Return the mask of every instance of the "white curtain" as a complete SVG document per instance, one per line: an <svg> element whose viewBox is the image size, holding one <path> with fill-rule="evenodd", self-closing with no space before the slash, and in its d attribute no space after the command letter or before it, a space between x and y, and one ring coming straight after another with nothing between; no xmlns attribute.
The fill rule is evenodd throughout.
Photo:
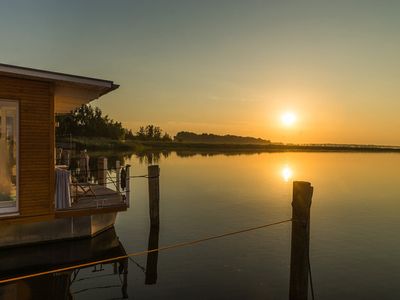
<svg viewBox="0 0 400 300"><path fill-rule="evenodd" d="M55 195L56 208L58 209L62 209L71 207L70 186L70 173L68 170L64 170L59 168L56 168L55 181L56 182Z"/></svg>

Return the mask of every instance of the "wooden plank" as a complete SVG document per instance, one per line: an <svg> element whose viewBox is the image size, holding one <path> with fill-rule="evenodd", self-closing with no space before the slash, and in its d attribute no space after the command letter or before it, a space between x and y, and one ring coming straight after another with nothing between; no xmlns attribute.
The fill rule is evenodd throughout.
<svg viewBox="0 0 400 300"><path fill-rule="evenodd" d="M124 205L120 205L122 206L117 206L100 208L96 208L77 210L72 210L56 211L55 214L55 218L61 218L75 216L84 216L96 214L102 214L111 212L115 212L126 211L128 206Z"/></svg>
<svg viewBox="0 0 400 300"><path fill-rule="evenodd" d="M5 225L7 224L26 223L39 222L44 221L51 220L55 218L55 215L53 214L46 214L42 215L39 215L27 217L23 216L3 217L1 220L1 224Z"/></svg>

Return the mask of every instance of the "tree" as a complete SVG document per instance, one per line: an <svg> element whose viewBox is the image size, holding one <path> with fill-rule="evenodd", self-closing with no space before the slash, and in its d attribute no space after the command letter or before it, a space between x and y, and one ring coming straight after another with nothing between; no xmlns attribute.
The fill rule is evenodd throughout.
<svg viewBox="0 0 400 300"><path fill-rule="evenodd" d="M144 140L146 136L146 132L144 127L142 126L141 126L136 134L136 135L139 139L143 139Z"/></svg>
<svg viewBox="0 0 400 300"><path fill-rule="evenodd" d="M147 125L145 129L145 138L148 139L153 139L154 133L154 126L152 125Z"/></svg>
<svg viewBox="0 0 400 300"><path fill-rule="evenodd" d="M159 126L155 126L155 125L150 124L143 127L142 125L139 129L136 134L137 139L142 140L150 140L159 141L163 140L164 141L168 140L172 140L170 136L166 133L163 136L163 131Z"/></svg>
<svg viewBox="0 0 400 300"><path fill-rule="evenodd" d="M107 115L104 116L100 108L89 105L82 105L82 106L72 111L68 114L56 116L56 121L58 125L56 129L56 136L59 137L73 135L73 136L94 137L102 137L120 140L128 139L151 140L158 140L169 141L173 139L166 133L163 136L163 131L159 126L155 126L150 124L146 126L140 126L139 130L135 134L129 129L123 127L121 122L114 121Z"/></svg>
<svg viewBox="0 0 400 300"><path fill-rule="evenodd" d="M153 130L153 137L151 137L155 140L160 140L161 138L162 131L160 127L156 126L155 126Z"/></svg>
<svg viewBox="0 0 400 300"><path fill-rule="evenodd" d="M56 116L56 120L59 125L56 131L56 135L59 136L67 135L71 134L75 136L96 137L104 137L114 139L124 139L126 134L126 129L123 128L121 123L113 120L107 116L109 115L103 116L100 108L89 105L83 105L68 114Z"/></svg>
<svg viewBox="0 0 400 300"><path fill-rule="evenodd" d="M163 141L172 141L172 140L171 136L167 133L165 133L162 138Z"/></svg>

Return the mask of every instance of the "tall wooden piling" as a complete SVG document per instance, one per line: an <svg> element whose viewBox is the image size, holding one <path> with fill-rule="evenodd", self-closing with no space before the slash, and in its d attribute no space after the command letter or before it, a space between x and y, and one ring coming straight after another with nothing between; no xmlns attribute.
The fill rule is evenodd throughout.
<svg viewBox="0 0 400 300"><path fill-rule="evenodd" d="M145 279L145 284L148 285L156 284L157 280L157 275L158 255L158 251L154 251L147 254L146 266ZM148 241L148 251L153 250L158 248L159 242L159 226L151 226Z"/></svg>
<svg viewBox="0 0 400 300"><path fill-rule="evenodd" d="M106 186L107 180L107 158L105 157L99 157L97 162L98 176L98 184L101 185Z"/></svg>
<svg viewBox="0 0 400 300"><path fill-rule="evenodd" d="M128 269L129 263L128 258L126 258L122 260L123 270L122 269L123 277L121 289L123 299L127 299L129 298L127 290L128 290Z"/></svg>
<svg viewBox="0 0 400 300"><path fill-rule="evenodd" d="M121 167L119 159L118 161L117 159L115 164L116 176L116 181L115 185L118 193L119 192L120 192L121 187L120 184L120 177Z"/></svg>
<svg viewBox="0 0 400 300"><path fill-rule="evenodd" d="M128 163L125 168L125 189L126 193L125 194L127 207L129 208L130 206L130 188L131 190L130 183L130 169L131 167ZM122 178L121 180L123 180Z"/></svg>
<svg viewBox="0 0 400 300"><path fill-rule="evenodd" d="M150 228L149 238L148 243L148 250L158 249L159 235L159 227L160 223L159 218L159 202L160 198L159 183L159 178L160 170L158 165L149 165L148 168L148 177L149 199ZM158 251L147 253L146 271L145 284L155 284L157 281L157 273L158 255Z"/></svg>
<svg viewBox="0 0 400 300"><path fill-rule="evenodd" d="M293 184L292 218L291 254L290 273L290 279L289 300L306 300L308 297L308 286L309 264L309 243L310 221L310 213L311 201L313 193L313 188L309 182L295 181Z"/></svg>
<svg viewBox="0 0 400 300"><path fill-rule="evenodd" d="M152 227L156 226L157 228L159 225L159 197L160 199L159 190L159 178L160 170L158 165L152 165L148 166L148 178L149 200L149 204L150 222Z"/></svg>

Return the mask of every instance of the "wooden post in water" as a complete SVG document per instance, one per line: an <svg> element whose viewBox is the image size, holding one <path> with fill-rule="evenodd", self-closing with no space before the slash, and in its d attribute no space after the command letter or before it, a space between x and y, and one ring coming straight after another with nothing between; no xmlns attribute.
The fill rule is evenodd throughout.
<svg viewBox="0 0 400 300"><path fill-rule="evenodd" d="M117 159L115 164L116 174L116 184L115 182L117 192L120 192L120 177L121 167L119 159L118 161Z"/></svg>
<svg viewBox="0 0 400 300"><path fill-rule="evenodd" d="M121 186L122 190L125 190L125 202L127 207L131 206L130 205L131 193L131 165L126 165L125 168L121 168Z"/></svg>
<svg viewBox="0 0 400 300"><path fill-rule="evenodd" d="M106 186L107 180L107 158L105 157L100 157L99 156L97 165L98 171L98 184L101 185Z"/></svg>
<svg viewBox="0 0 400 300"><path fill-rule="evenodd" d="M290 270L290 279L289 300L306 300L308 296L309 257L309 242L310 220L310 213L311 201L313 193L313 188L309 182L297 181L293 181L292 215L291 257Z"/></svg>
<svg viewBox="0 0 400 300"><path fill-rule="evenodd" d="M124 258L119 261L119 274L123 274L123 279L121 283L122 283L121 289L122 295L122 299L128 299L129 297L127 292L128 284L128 269L129 263L128 258Z"/></svg>
<svg viewBox="0 0 400 300"><path fill-rule="evenodd" d="M158 249L159 235L159 200L160 196L159 189L159 178L160 170L158 165L149 165L148 168L148 177L149 199L150 228L149 238L148 243L148 250ZM147 253L145 284L155 284L157 281L157 273L158 255L158 251Z"/></svg>
<svg viewBox="0 0 400 300"><path fill-rule="evenodd" d="M131 198L131 165L126 165L125 168L121 168L121 175L123 174L123 176L121 176L121 185L122 190L125 190L125 202L127 207L128 207L132 204L130 204Z"/></svg>
<svg viewBox="0 0 400 300"><path fill-rule="evenodd" d="M158 251L154 251L147 254L146 266L145 279L145 284L148 285L156 284L157 280L157 275L158 255ZM148 241L148 250L153 250L158 248L159 242L159 226L151 226Z"/></svg>
<svg viewBox="0 0 400 300"><path fill-rule="evenodd" d="M159 225L159 178L160 170L158 165L152 165L148 166L148 178L149 200L149 207L150 219L151 227L158 227Z"/></svg>

